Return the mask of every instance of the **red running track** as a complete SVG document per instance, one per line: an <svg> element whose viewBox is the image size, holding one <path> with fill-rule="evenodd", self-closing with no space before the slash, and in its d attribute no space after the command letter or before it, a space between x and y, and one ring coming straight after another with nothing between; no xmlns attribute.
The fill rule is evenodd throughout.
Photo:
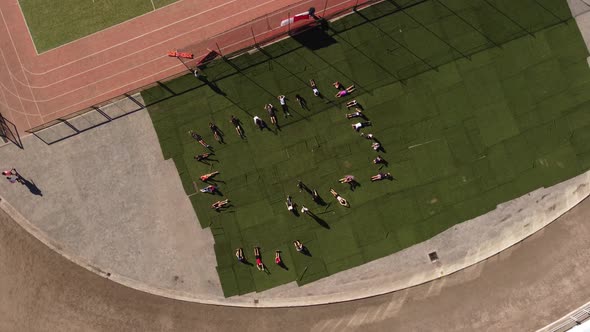
<svg viewBox="0 0 590 332"><path fill-rule="evenodd" d="M1 0L0 5L0 110L6 119L14 123L21 134L25 131L164 78L181 72L186 69L179 61L166 55L167 51L203 40L294 3L298 0L181 0L173 4L122 23L38 55L17 0Z"/></svg>

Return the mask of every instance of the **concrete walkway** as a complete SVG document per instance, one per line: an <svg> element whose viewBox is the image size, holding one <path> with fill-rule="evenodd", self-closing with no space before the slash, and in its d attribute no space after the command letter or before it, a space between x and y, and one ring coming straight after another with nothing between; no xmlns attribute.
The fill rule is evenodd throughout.
<svg viewBox="0 0 590 332"><path fill-rule="evenodd" d="M550 188L538 190L513 201L500 205L496 211L456 226L427 241L389 256L300 287L293 283L262 292L227 299L223 297L215 268L216 262L213 251L213 239L209 229L201 229L193 209L183 190L173 162L164 160L147 112L141 111L49 146L32 137L23 138L24 151L8 144L0 149L0 160L10 160L12 164L1 166L5 168L15 167L37 185L42 195L36 195L24 186L0 181L0 191L4 199L2 206L20 221L22 225L60 253L79 264L130 287L168 297L201 303L260 307L291 306L330 303L368 297L414 286L455 272L496 254L536 232L568 210L590 194L590 172ZM440 259L434 264L427 258L430 251L436 251Z"/></svg>
<svg viewBox="0 0 590 332"><path fill-rule="evenodd" d="M546 325L585 303L590 296L590 230L590 200L586 200L561 218L522 242L491 258L449 276L412 288L386 295L351 302L311 307L263 309L235 308L177 301L133 290L81 268L43 245L0 210L0 287L0 331L235 331L238 326L241 331L475 331L533 331Z"/></svg>
<svg viewBox="0 0 590 332"><path fill-rule="evenodd" d="M119 119L49 146L33 136L23 138L24 151L8 144L0 148L1 168L14 167L39 188L42 196L36 195L23 185L0 181L0 195L12 205L64 255L84 261L95 269L145 284L151 287L190 293L206 291L207 296L223 296L215 267L217 263L212 249L214 241L209 229L201 228L191 204L183 190L173 160L164 160L148 113L143 111Z"/></svg>

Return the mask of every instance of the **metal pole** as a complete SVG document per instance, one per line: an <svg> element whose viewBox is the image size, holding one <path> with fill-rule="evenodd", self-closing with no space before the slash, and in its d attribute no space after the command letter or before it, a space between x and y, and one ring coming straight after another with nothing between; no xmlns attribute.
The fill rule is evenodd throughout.
<svg viewBox="0 0 590 332"><path fill-rule="evenodd" d="M223 57L223 55L219 46L217 42L215 42L216 46L218 50L218 53L221 54L219 55Z"/></svg>
<svg viewBox="0 0 590 332"><path fill-rule="evenodd" d="M255 34L254 34L252 26L250 28L254 43L254 45L258 46L258 44L255 37Z"/></svg>
<svg viewBox="0 0 590 332"><path fill-rule="evenodd" d="M290 25L291 17L290 12L288 12L288 33L290 36L290 27L291 23Z"/></svg>
<svg viewBox="0 0 590 332"><path fill-rule="evenodd" d="M181 63L182 64L185 66L188 71L192 73L192 71L190 67L179 57L176 57Z"/></svg>
<svg viewBox="0 0 590 332"><path fill-rule="evenodd" d="M322 15L322 17L325 17L325 13L327 9L328 4L328 0L325 0L325 3Z"/></svg>

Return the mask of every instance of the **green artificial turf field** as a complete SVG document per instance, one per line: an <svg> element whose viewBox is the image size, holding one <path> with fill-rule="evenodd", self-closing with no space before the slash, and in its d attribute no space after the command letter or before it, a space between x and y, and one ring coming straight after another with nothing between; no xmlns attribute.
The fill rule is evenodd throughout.
<svg viewBox="0 0 590 332"><path fill-rule="evenodd" d="M496 205L543 186L549 186L586 171L590 166L590 114L586 109L590 104L590 77L585 46L564 0L522 1L427 1L399 12L389 1L333 22L328 30L315 29L269 46L260 51L212 63L204 69L209 86L190 74L142 92L166 159L172 157L202 226L212 228L219 273L225 296L264 290L293 280L301 285L395 252L429 238L451 226L494 209ZM357 98L374 126L361 130L373 134L382 142L389 166L376 166L370 161L377 156L370 143L350 127L359 119L347 120L345 102ZM293 116L285 119L278 108L280 131L273 128L262 106L266 103L279 104L275 96L286 93ZM252 248L259 245L270 273L258 272L254 266L237 263L234 248L243 247L248 261L254 262ZM204 187L198 176L217 169L219 185L222 196L195 192L193 180L200 189ZM192 128L214 147L215 155L209 165L195 161L192 156L206 151L186 133ZM316 214L319 220L290 214L284 205L287 194ZM336 99L331 84L335 79L358 88L350 98ZM312 189L316 189L327 204L317 204L296 186L299 179ZM207 126L212 120L224 131L225 145L215 142ZM241 119L247 138L240 140L229 121L232 114ZM355 175L361 185L353 191L337 180L347 174ZM229 198L233 206L219 213L209 208L214 201ZM340 207L329 193L331 186L350 202L351 208ZM371 183L369 177L379 172L391 172L394 180ZM263 118L273 130L257 130L251 118L256 114ZM326 98L314 97L307 83L313 77ZM297 238L308 247L311 257L297 252L291 243ZM287 270L274 265L274 250L281 250ZM293 96L300 93L308 102L310 110L301 109Z"/></svg>
<svg viewBox="0 0 590 332"><path fill-rule="evenodd" d="M88 35L154 10L177 1L178 0L111 0L107 1L75 0L66 0L52 1L50 5L46 0L18 0L37 50L41 53Z"/></svg>

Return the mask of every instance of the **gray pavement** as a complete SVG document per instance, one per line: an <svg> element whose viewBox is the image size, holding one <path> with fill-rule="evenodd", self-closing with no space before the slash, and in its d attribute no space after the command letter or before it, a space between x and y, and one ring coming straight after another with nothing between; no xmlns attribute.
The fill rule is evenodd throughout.
<svg viewBox="0 0 590 332"><path fill-rule="evenodd" d="M170 160L164 160L152 125L146 111L132 114L49 146L33 136L23 138L24 151L8 144L0 148L1 168L15 167L39 188L42 196L33 194L26 186L0 181L0 194L66 256L80 258L96 269L173 292L194 292L206 288L211 295L223 296L215 268L216 263L210 230L201 228L191 204L183 190L174 163Z"/></svg>
<svg viewBox="0 0 590 332"><path fill-rule="evenodd" d="M583 14L590 11L590 1L588 0L567 0L571 13L574 18Z"/></svg>
<svg viewBox="0 0 590 332"><path fill-rule="evenodd" d="M472 331L480 329L487 331L533 331L559 318L586 302L590 295L590 223L587 217L590 213L590 198L556 221L522 242L491 258L446 277L411 288L385 295L351 302L309 307L262 309L225 307L177 301L134 290L84 269L61 256L38 241L0 210L0 331L236 331L354 331Z"/></svg>
<svg viewBox="0 0 590 332"><path fill-rule="evenodd" d="M571 11L572 15L575 19L582 36L588 49L590 50L590 0L567 0ZM590 57L588 57L588 62L590 66Z"/></svg>

